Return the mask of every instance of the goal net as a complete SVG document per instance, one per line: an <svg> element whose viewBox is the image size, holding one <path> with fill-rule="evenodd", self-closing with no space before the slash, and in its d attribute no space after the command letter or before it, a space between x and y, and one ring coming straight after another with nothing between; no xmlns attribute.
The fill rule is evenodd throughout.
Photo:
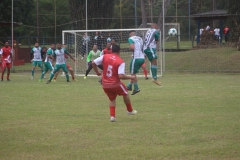
<svg viewBox="0 0 240 160"><path fill-rule="evenodd" d="M130 74L130 62L132 54L132 53L129 49L128 39L129 37L129 33L131 30L135 30L137 35L144 39L145 35L146 31L147 33L148 28L143 28L139 29L120 29L98 30L66 30L62 31L62 43L66 45L66 48L73 57L75 57L76 61L75 63L70 59L67 60L67 63L71 65L73 68L76 76L84 76L88 66L87 63L87 57L88 53L92 50L93 45L96 44L98 45L98 48L101 52L105 47L106 49L107 42L112 42L110 41L115 40L116 44L120 45L121 51L121 55L120 53L121 59L122 57L125 62L126 66L125 65L125 70L126 74ZM162 77L162 52L161 45L157 45L158 65L158 75ZM151 77L150 74L150 63L146 58L146 67L148 71L149 77ZM88 76L94 76L96 75L93 69L92 69ZM143 70L141 68L138 74L139 75L141 76L145 74L143 74ZM96 37L97 33L100 38L101 39L96 41Z"/></svg>

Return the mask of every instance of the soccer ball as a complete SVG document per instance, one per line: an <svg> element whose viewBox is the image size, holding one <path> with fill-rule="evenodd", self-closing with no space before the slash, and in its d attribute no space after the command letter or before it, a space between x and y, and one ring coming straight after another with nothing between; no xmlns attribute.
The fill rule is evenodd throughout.
<svg viewBox="0 0 240 160"><path fill-rule="evenodd" d="M172 37L177 36L177 30L175 28L171 28L170 30L169 28L168 35Z"/></svg>

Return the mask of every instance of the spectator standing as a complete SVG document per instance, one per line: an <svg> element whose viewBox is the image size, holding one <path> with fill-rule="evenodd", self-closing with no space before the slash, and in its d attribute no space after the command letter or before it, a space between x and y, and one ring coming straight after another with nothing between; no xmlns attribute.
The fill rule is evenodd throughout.
<svg viewBox="0 0 240 160"><path fill-rule="evenodd" d="M214 30L215 39L218 40L220 39L220 30L217 26Z"/></svg>
<svg viewBox="0 0 240 160"><path fill-rule="evenodd" d="M96 32L94 38L94 44L96 44L97 45L99 50L101 51L102 49L102 39L103 39L102 35L98 32Z"/></svg>
<svg viewBox="0 0 240 160"><path fill-rule="evenodd" d="M229 34L229 28L226 26L223 31L223 32L225 36L225 42L228 42Z"/></svg>
<svg viewBox="0 0 240 160"><path fill-rule="evenodd" d="M207 31L210 31L211 27L210 29L210 24L208 24L206 28Z"/></svg>
<svg viewBox="0 0 240 160"><path fill-rule="evenodd" d="M86 51L88 43L89 43L90 39L89 35L88 37L86 32L85 34L84 32L84 35L82 39L82 53L81 51L82 55L82 58L80 59L83 59L87 51Z"/></svg>

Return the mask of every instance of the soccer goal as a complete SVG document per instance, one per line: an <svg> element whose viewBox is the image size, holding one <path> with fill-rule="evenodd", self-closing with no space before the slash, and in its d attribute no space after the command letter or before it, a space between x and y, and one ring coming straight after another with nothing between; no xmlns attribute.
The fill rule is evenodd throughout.
<svg viewBox="0 0 240 160"><path fill-rule="evenodd" d="M84 76L85 72L87 68L87 57L88 53L92 50L93 45L97 43L98 47L100 51L106 47L107 42L112 42L110 41L115 40L116 44L120 45L121 51L120 55L123 59L124 60L126 65L125 70L126 74L130 74L130 61L132 57L132 53L129 49L128 39L129 37L129 33L131 30L135 30L138 36L142 37L144 39L145 34L149 28L143 28L139 29L119 29L97 30L63 30L62 33L62 43L66 45L67 49L70 53L71 55L75 57L76 61L76 63L75 63L69 59L67 61L74 69L76 77L77 76ZM161 45L157 45L158 65L158 75L162 77L162 52ZM149 76L150 75L150 71L149 69L150 63L146 58L146 64L148 72ZM89 74L88 76L94 76L96 75L93 69ZM143 76L143 71L141 68L138 75ZM98 36L100 37L96 43L96 32L98 32ZM83 43L87 41L89 43Z"/></svg>

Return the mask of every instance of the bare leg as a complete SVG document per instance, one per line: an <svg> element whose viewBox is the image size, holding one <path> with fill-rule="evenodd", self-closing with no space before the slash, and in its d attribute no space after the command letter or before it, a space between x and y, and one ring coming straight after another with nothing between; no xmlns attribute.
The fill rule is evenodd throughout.
<svg viewBox="0 0 240 160"><path fill-rule="evenodd" d="M10 68L8 68L7 71L7 80L9 80L10 72Z"/></svg>

